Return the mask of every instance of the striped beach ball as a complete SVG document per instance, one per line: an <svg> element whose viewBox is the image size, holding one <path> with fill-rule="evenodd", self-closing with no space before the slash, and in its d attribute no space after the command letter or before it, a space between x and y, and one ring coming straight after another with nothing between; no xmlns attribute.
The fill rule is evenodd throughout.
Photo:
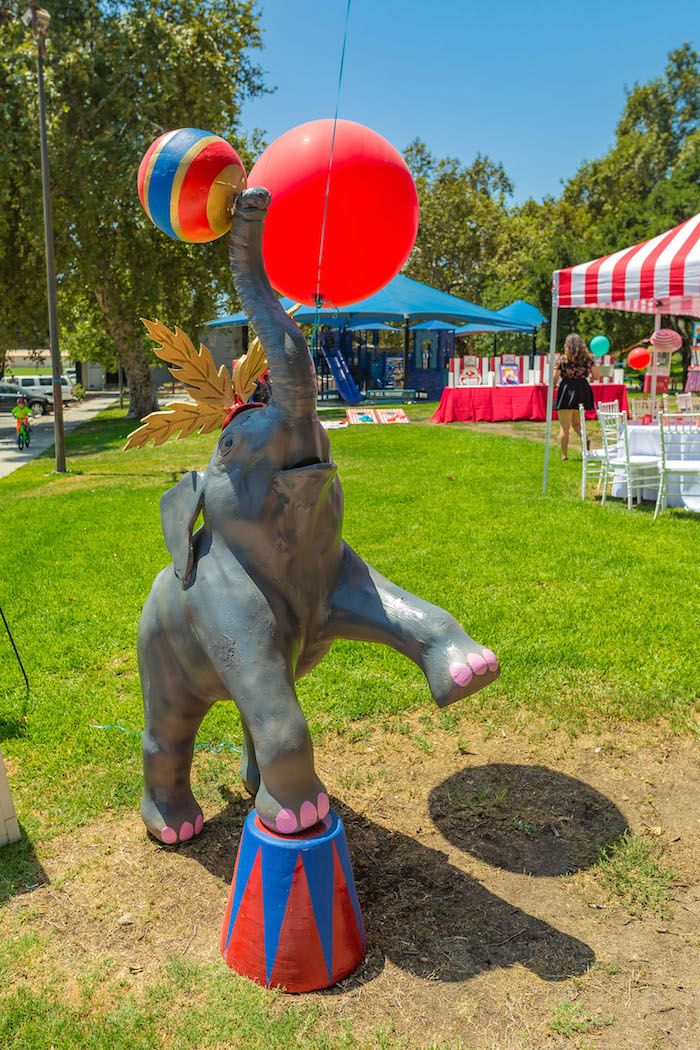
<svg viewBox="0 0 700 1050"><path fill-rule="evenodd" d="M186 128L167 132L156 139L145 153L138 170L138 192L141 203L147 215L158 228L172 238L188 242L207 242L218 238L230 229L232 220L231 211L234 197L246 187L246 173L242 162L233 147L222 138L201 129Z"/></svg>

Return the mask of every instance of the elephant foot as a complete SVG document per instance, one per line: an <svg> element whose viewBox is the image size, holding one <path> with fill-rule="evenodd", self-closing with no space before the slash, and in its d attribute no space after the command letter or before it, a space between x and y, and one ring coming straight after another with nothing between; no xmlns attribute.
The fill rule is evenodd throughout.
<svg viewBox="0 0 700 1050"><path fill-rule="evenodd" d="M427 661L429 683L437 706L443 707L469 696L496 680L500 674L500 665L497 657L490 649L480 646L470 639L466 639L460 644L450 644L442 648L439 660L434 658Z"/></svg>
<svg viewBox="0 0 700 1050"><path fill-rule="evenodd" d="M255 798L256 809L261 820L268 828L282 835L290 835L308 830L325 818L330 809L330 803L324 785L315 777L315 784L299 799L291 800L285 799L286 805L273 798L262 783Z"/></svg>
<svg viewBox="0 0 700 1050"><path fill-rule="evenodd" d="M240 766L240 773L246 790L254 799L258 792L260 785L260 773L255 759L246 747L242 752Z"/></svg>
<svg viewBox="0 0 700 1050"><path fill-rule="evenodd" d="M142 798L140 811L143 820L149 832L163 844L172 845L187 841L200 834L203 828L204 820L201 809L192 795L185 799L162 801L156 802L147 791Z"/></svg>

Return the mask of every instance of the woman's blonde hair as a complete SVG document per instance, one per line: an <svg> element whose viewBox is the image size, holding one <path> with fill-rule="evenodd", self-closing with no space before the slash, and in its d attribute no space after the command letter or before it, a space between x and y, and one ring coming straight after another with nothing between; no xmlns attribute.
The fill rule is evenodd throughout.
<svg viewBox="0 0 700 1050"><path fill-rule="evenodd" d="M577 360L589 358L591 356L583 339L576 333L571 333L565 337L563 357L569 362L573 362Z"/></svg>

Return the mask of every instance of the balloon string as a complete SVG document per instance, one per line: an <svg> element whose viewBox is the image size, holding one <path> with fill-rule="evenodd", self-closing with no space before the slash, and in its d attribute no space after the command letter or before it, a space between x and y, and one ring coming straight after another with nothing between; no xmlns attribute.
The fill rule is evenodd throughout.
<svg viewBox="0 0 700 1050"><path fill-rule="evenodd" d="M315 329L318 325L318 312L322 301L320 292L322 263L328 207L331 175L338 117L346 47L351 0L347 0L344 34L341 52L336 102L327 176L319 250L316 293L315 300L316 306Z"/></svg>

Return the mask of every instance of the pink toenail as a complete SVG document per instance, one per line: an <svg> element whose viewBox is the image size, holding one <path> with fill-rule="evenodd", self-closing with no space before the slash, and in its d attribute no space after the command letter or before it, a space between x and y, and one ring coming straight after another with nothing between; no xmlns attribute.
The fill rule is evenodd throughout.
<svg viewBox="0 0 700 1050"><path fill-rule="evenodd" d="M485 648L482 650L483 656L487 662L489 669L494 673L499 667L499 662L497 656L489 649Z"/></svg>
<svg viewBox="0 0 700 1050"><path fill-rule="evenodd" d="M455 683L463 687L465 687L471 680L473 676L473 672L469 666L463 663L453 662L449 667L450 674Z"/></svg>
<svg viewBox="0 0 700 1050"><path fill-rule="evenodd" d="M202 831L204 820L203 816L200 812L196 817L194 825L194 832L196 836Z"/></svg>
<svg viewBox="0 0 700 1050"><path fill-rule="evenodd" d="M318 794L317 805L318 816L322 821L327 815L330 808L328 795L322 792Z"/></svg>
<svg viewBox="0 0 700 1050"><path fill-rule="evenodd" d="M478 675L482 675L487 671L488 667L487 661L480 655L476 653L469 653L467 659L473 671Z"/></svg>
<svg viewBox="0 0 700 1050"><path fill-rule="evenodd" d="M277 830L283 834L289 834L294 833L297 829L297 822L293 812L288 809L282 809L278 814L275 822Z"/></svg>
<svg viewBox="0 0 700 1050"><path fill-rule="evenodd" d="M186 841L193 837L194 833L194 828L191 822L187 821L181 825L180 832L179 836L181 841Z"/></svg>
<svg viewBox="0 0 700 1050"><path fill-rule="evenodd" d="M301 806L300 811L300 821L302 828L308 828L317 823L318 817L316 808L312 802L308 801L304 801Z"/></svg>
<svg viewBox="0 0 700 1050"><path fill-rule="evenodd" d="M162 841L166 844L174 844L177 840L177 834L175 830L169 826L165 826L160 833Z"/></svg>

